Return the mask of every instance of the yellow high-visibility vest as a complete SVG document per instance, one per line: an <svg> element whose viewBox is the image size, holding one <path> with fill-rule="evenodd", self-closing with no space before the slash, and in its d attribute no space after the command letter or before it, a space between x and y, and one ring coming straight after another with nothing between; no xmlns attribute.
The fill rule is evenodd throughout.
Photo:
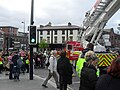
<svg viewBox="0 0 120 90"><path fill-rule="evenodd" d="M98 68L96 74L99 78L100 73L100 70Z"/></svg>
<svg viewBox="0 0 120 90"><path fill-rule="evenodd" d="M27 58L26 63L27 64L29 64L29 60Z"/></svg>
<svg viewBox="0 0 120 90"><path fill-rule="evenodd" d="M1 62L0 60L0 65L3 64L2 60Z"/></svg>
<svg viewBox="0 0 120 90"><path fill-rule="evenodd" d="M78 58L78 60L76 64L76 71L79 77L80 77L81 70L83 67L84 62L85 62L87 61L83 58Z"/></svg>
<svg viewBox="0 0 120 90"><path fill-rule="evenodd" d="M76 64L76 71L79 77L80 77L81 71L83 67L84 62L86 62L85 58L79 58ZM100 72L98 68L96 74L99 78L99 76Z"/></svg>

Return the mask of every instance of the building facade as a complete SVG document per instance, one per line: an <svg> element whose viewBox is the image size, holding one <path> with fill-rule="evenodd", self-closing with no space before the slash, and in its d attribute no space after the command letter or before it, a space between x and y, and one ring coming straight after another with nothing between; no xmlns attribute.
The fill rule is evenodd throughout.
<svg viewBox="0 0 120 90"><path fill-rule="evenodd" d="M99 41L100 44L105 46L109 48L120 49L120 34L119 33L115 33L113 29L113 28L109 29L106 29L104 30L102 35Z"/></svg>
<svg viewBox="0 0 120 90"><path fill-rule="evenodd" d="M18 28L17 27L7 26L0 26L1 31L2 31L7 35L17 36Z"/></svg>
<svg viewBox="0 0 120 90"><path fill-rule="evenodd" d="M22 49L22 47L28 48L29 47L28 42L28 33L18 32L18 28L17 27L7 26L0 26L0 31L4 32L3 36L2 39L3 37L3 42L4 42L2 46L2 48L5 52L5 50L14 49ZM11 43L15 44L11 46Z"/></svg>
<svg viewBox="0 0 120 90"><path fill-rule="evenodd" d="M74 25L70 24L72 23L68 23L68 25L64 26L52 26L51 23L48 23L48 24L44 26L42 25L41 24L39 28L38 26L37 32L38 30L38 43L40 43L42 39L45 39L51 48L53 49L57 48L57 47L62 49L66 42L69 41L76 41L78 40L78 36L79 30L81 27ZM102 45L106 47L107 48L119 48L120 50L120 34L116 34L113 29L113 28L109 29L104 29L104 30L101 37L98 42Z"/></svg>
<svg viewBox="0 0 120 90"><path fill-rule="evenodd" d="M4 32L0 30L0 51L2 51L4 43L4 37L3 39L4 35L3 37L4 33Z"/></svg>
<svg viewBox="0 0 120 90"><path fill-rule="evenodd" d="M50 24L44 25L46 26L40 25L41 26L37 28L38 34L38 43L40 43L42 39L45 39L51 48L52 49L58 48L57 47L62 49L62 46L68 41L76 41L78 39L77 34L78 36L78 32L80 27L75 25L70 24L72 23L68 23L68 25L64 26L52 26L50 22L48 23Z"/></svg>

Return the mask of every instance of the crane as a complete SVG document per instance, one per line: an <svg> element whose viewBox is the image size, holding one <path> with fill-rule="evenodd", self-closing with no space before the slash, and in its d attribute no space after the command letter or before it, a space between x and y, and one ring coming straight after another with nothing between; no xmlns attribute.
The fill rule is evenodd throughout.
<svg viewBox="0 0 120 90"><path fill-rule="evenodd" d="M106 26L106 24L113 15L119 10L120 6L120 0L97 0L95 4L92 9L87 12L86 11L85 19L83 21L82 29L80 29L78 36L78 38L81 42L83 45L83 47L87 47L85 46L89 43L93 43L95 45L99 44L100 45L98 42L100 37L101 37L103 31L105 26Z"/></svg>

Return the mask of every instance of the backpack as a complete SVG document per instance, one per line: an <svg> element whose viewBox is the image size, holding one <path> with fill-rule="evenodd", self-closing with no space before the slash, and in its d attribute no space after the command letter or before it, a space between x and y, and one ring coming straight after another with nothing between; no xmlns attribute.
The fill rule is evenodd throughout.
<svg viewBox="0 0 120 90"><path fill-rule="evenodd" d="M53 57L54 60L54 57L53 56L48 56L48 58L46 64L47 68L50 64L49 59L51 58L49 57Z"/></svg>
<svg viewBox="0 0 120 90"><path fill-rule="evenodd" d="M17 61L17 67L20 68L22 67L23 63L20 57Z"/></svg>

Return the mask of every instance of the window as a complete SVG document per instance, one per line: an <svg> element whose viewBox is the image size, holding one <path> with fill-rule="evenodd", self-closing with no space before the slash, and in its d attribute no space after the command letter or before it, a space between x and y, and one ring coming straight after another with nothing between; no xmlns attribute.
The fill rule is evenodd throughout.
<svg viewBox="0 0 120 90"><path fill-rule="evenodd" d="M47 42L50 43L50 37L47 37Z"/></svg>
<svg viewBox="0 0 120 90"><path fill-rule="evenodd" d="M70 38L70 41L73 41L73 36L68 37Z"/></svg>
<svg viewBox="0 0 120 90"><path fill-rule="evenodd" d="M50 35L50 31L47 31L47 35Z"/></svg>
<svg viewBox="0 0 120 90"><path fill-rule="evenodd" d="M42 41L43 37L40 37L40 41Z"/></svg>
<svg viewBox="0 0 120 90"><path fill-rule="evenodd" d="M57 43L57 37L54 37L54 43Z"/></svg>
<svg viewBox="0 0 120 90"><path fill-rule="evenodd" d="M65 34L65 30L62 30L62 34L64 35Z"/></svg>
<svg viewBox="0 0 120 90"><path fill-rule="evenodd" d="M40 31L40 35L43 35L43 31Z"/></svg>
<svg viewBox="0 0 120 90"><path fill-rule="evenodd" d="M54 35L57 35L57 30L55 30L54 33Z"/></svg>
<svg viewBox="0 0 120 90"><path fill-rule="evenodd" d="M65 41L65 37L63 35L62 39L62 43L66 42Z"/></svg>
<svg viewBox="0 0 120 90"><path fill-rule="evenodd" d="M73 30L70 30L70 34L73 34Z"/></svg>

